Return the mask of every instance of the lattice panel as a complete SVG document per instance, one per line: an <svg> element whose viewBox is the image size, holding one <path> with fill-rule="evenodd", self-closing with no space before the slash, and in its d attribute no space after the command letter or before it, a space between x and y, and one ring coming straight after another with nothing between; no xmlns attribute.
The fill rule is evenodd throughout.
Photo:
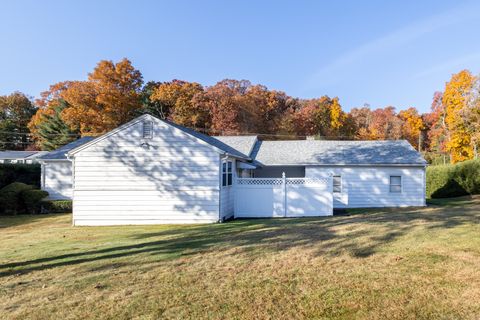
<svg viewBox="0 0 480 320"><path fill-rule="evenodd" d="M237 178L237 185L279 185L283 184L283 179L279 178ZM300 185L321 184L328 184L328 179L316 178L286 178L285 181L286 185Z"/></svg>
<svg viewBox="0 0 480 320"><path fill-rule="evenodd" d="M298 185L317 184L326 184L328 183L328 179L314 178L290 178L286 179L286 184L289 185Z"/></svg>
<svg viewBox="0 0 480 320"><path fill-rule="evenodd" d="M282 183L282 179L278 179L274 178L270 179L271 178L265 178L261 179L257 178L241 178L237 179L237 184L240 185L281 185Z"/></svg>

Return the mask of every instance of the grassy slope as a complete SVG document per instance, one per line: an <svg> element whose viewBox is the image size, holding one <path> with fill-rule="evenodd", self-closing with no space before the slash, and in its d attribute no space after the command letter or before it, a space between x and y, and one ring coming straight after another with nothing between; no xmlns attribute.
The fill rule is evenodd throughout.
<svg viewBox="0 0 480 320"><path fill-rule="evenodd" d="M288 319L297 318L382 319L480 318L480 202L478 198L473 200L440 201L428 209L399 209L377 210L364 214L313 219L245 220L213 225L189 226L71 227L69 215L0 217L0 315L7 318L67 319L72 318L215 318L242 319L261 318Z"/></svg>

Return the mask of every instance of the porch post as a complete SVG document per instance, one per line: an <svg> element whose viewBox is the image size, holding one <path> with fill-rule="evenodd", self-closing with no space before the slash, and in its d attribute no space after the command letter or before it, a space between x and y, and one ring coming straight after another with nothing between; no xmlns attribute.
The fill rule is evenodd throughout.
<svg viewBox="0 0 480 320"><path fill-rule="evenodd" d="M286 180L286 176L285 172L282 172L282 183L283 199L284 213L284 217L287 217L287 189Z"/></svg>

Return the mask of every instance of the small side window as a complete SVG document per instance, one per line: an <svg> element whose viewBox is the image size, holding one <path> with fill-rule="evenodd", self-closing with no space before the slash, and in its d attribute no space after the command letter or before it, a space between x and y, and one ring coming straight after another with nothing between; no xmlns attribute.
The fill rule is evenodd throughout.
<svg viewBox="0 0 480 320"><path fill-rule="evenodd" d="M231 186L233 182L233 165L232 161L222 162L222 186Z"/></svg>
<svg viewBox="0 0 480 320"><path fill-rule="evenodd" d="M227 166L226 162L223 162L222 165L222 186L226 186L227 184L227 173L226 166Z"/></svg>
<svg viewBox="0 0 480 320"><path fill-rule="evenodd" d="M336 193L341 193L342 191L342 180L341 176L337 175L338 176L333 176L333 192Z"/></svg>
<svg viewBox="0 0 480 320"><path fill-rule="evenodd" d="M153 136L153 122L151 121L144 121L143 124L143 138L147 139L151 139Z"/></svg>
<svg viewBox="0 0 480 320"><path fill-rule="evenodd" d="M400 176L390 176L390 193L401 193L402 191L402 177Z"/></svg>

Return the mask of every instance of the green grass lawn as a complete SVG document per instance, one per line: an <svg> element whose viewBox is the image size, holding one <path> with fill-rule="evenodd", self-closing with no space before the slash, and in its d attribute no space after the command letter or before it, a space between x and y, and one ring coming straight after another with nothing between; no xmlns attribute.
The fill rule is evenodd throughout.
<svg viewBox="0 0 480 320"><path fill-rule="evenodd" d="M447 200L437 201L427 208L359 210L348 216L297 219L241 220L222 224L178 226L71 227L70 215L0 217L0 319L86 319L90 318L129 319L187 318L194 319L294 319L298 318L371 319L480 319L480 198Z"/></svg>

